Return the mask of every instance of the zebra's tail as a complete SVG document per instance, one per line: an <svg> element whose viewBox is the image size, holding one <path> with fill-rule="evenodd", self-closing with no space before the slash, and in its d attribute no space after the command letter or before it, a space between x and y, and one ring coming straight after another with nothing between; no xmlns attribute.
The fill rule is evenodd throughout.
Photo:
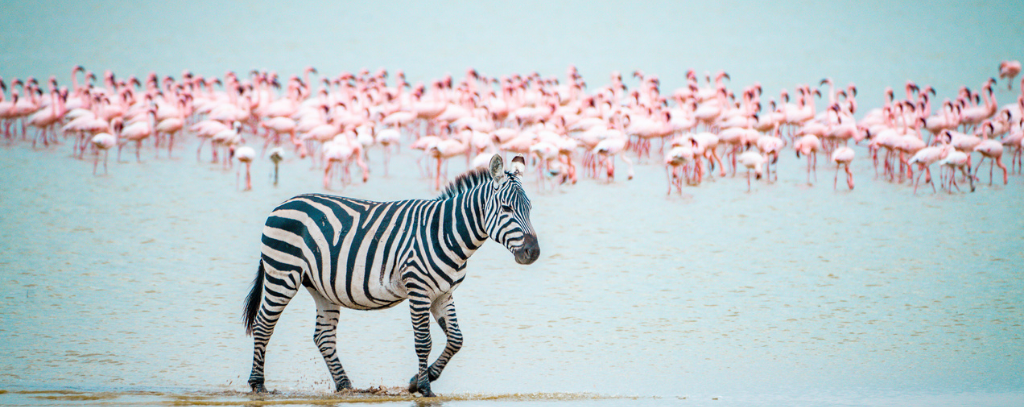
<svg viewBox="0 0 1024 407"><path fill-rule="evenodd" d="M262 295L262 289L264 284L265 272L262 259L261 259L256 278L254 279L253 286L245 301L246 303L243 316L243 322L245 326L247 335L251 336L253 332L253 328L257 314L261 305Z"/></svg>

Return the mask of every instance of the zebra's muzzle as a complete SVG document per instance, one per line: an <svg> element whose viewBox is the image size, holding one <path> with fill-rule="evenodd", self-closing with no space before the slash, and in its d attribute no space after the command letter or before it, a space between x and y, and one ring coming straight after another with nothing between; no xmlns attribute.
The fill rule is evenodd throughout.
<svg viewBox="0 0 1024 407"><path fill-rule="evenodd" d="M535 235L526 235L522 246L513 254L517 263L525 265L531 264L539 258L540 250L538 241Z"/></svg>

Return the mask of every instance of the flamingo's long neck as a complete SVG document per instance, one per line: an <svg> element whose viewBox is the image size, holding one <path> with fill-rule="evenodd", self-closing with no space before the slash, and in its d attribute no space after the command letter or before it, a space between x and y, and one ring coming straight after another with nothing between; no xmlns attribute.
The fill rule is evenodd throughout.
<svg viewBox="0 0 1024 407"><path fill-rule="evenodd" d="M900 112L900 120L902 125L903 131L904 134L908 133L910 125L907 119L906 113L901 107Z"/></svg>
<svg viewBox="0 0 1024 407"><path fill-rule="evenodd" d="M816 102L814 98L814 94L812 93L808 90L807 95L808 100L808 104L810 107L811 115L809 116L813 118L816 114Z"/></svg>
<svg viewBox="0 0 1024 407"><path fill-rule="evenodd" d="M226 95L227 93L229 103L233 105L238 105L238 96L239 96L237 88L231 85L235 85L232 81L230 84L229 82L225 88Z"/></svg>
<svg viewBox="0 0 1024 407"><path fill-rule="evenodd" d="M33 86L28 89L29 94L29 98L28 100L30 104L34 106L38 106L39 104L39 97L37 93L35 92L36 88L36 87Z"/></svg>
<svg viewBox="0 0 1024 407"><path fill-rule="evenodd" d="M74 94L78 94L80 92L80 88L77 81L77 73L78 71L77 66L72 72L72 91Z"/></svg>
<svg viewBox="0 0 1024 407"><path fill-rule="evenodd" d="M60 96L59 91L55 89L51 89L50 95L51 99L51 111L54 118L59 117L59 105L58 107Z"/></svg>

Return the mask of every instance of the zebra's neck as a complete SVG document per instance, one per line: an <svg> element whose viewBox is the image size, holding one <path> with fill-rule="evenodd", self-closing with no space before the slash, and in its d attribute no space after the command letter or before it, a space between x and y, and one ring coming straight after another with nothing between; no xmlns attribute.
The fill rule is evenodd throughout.
<svg viewBox="0 0 1024 407"><path fill-rule="evenodd" d="M494 192L489 181L471 188L450 198L440 201L441 205L438 207L440 224L438 225L442 235L442 244L452 256L452 260L457 260L460 267L475 251L481 247L488 237L485 228L485 212L486 202Z"/></svg>

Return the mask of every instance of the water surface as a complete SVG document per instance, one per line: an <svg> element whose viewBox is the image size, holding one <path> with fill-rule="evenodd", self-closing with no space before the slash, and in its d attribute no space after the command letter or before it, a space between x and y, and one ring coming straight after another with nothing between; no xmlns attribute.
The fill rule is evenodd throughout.
<svg viewBox="0 0 1024 407"><path fill-rule="evenodd" d="M466 344L433 388L451 404L701 405L725 401L737 405L1024 405L1021 268L1024 224L1018 210L1024 179L1014 175L1007 186L981 184L975 193L934 194L876 179L864 149L857 148L855 191L835 191L827 184L834 168L821 166L815 186L806 185L802 159L783 155L778 184L757 183L749 194L743 178L719 178L666 199L663 169L650 163L637 166L635 180L606 184L588 180L552 193L528 183L543 256L532 266L518 266L504 248L489 242L470 261L468 278L455 294ZM614 70L659 73L667 90L682 83L685 69L731 71L735 89L758 80L771 92L828 76L861 84L863 108L876 107L884 85L900 87L907 78L934 84L942 97L994 75L998 61L1019 54L1023 26L1004 4L966 3L919 10L908 5L832 6L782 4L756 13L737 11L742 5L629 7L583 3L535 4L509 10L468 3L443 9L416 4L390 10L301 4L286 9L265 2L178 6L84 3L4 4L1 60L4 77L57 74L64 83L73 63L128 74L179 74L185 67L206 75L260 67L291 74L312 63L326 73L385 66L424 81L473 66L490 75L535 71L558 76L573 62L595 88ZM254 191L238 191L235 171L194 161L194 144L183 143L172 161L143 149L144 162L111 163L109 176L91 176L91 162L71 158L69 144L36 150L21 142L0 147L0 394L0 403L11 405L256 403L245 395L253 345L240 324L241 306L257 267L261 226L272 207L296 194L322 190L321 175L306 161L286 161L275 189L266 160L253 164ZM341 360L356 387L402 386L414 372L415 358L407 306L379 312L345 311L338 335ZM285 311L268 351L267 386L281 392L273 403L330 404L330 377L313 342L314 304L301 292ZM405 151L392 162L390 179L380 176L381 152L374 150L371 181L340 193L379 201L436 195L418 175L413 153ZM443 346L443 335L434 327L435 355ZM1014 93L998 90L999 101L1010 101ZM88 17L111 22L98 30ZM409 406L406 399L372 400Z"/></svg>

